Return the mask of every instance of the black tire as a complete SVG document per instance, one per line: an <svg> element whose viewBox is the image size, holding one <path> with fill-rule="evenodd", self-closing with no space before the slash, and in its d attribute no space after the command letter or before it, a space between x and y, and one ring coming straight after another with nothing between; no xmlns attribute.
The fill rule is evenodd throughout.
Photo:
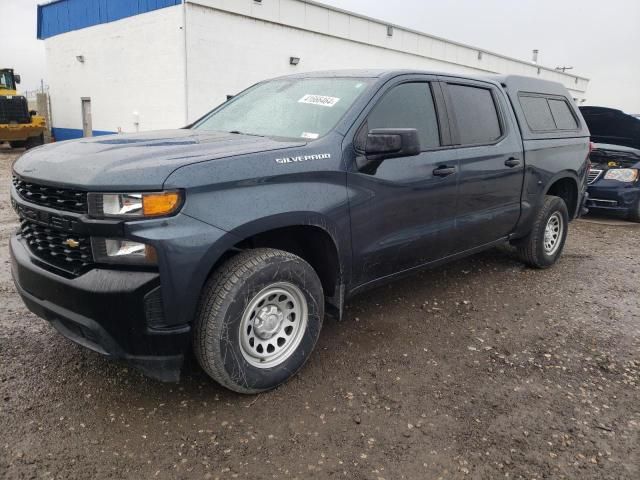
<svg viewBox="0 0 640 480"><path fill-rule="evenodd" d="M640 223L640 198L636 203L636 204L633 211L629 213L628 218L627 216L628 220L629 220L633 222Z"/></svg>
<svg viewBox="0 0 640 480"><path fill-rule="evenodd" d="M9 143L12 149L13 148L24 148L26 143L26 141L10 141Z"/></svg>
<svg viewBox="0 0 640 480"><path fill-rule="evenodd" d="M24 147L28 150L44 144L44 135L41 133L40 135L33 137L29 137L26 141Z"/></svg>
<svg viewBox="0 0 640 480"><path fill-rule="evenodd" d="M555 264L563 251L568 231L569 220L567 207L563 199L555 196L546 196L542 206L539 210L534 221L533 229L528 236L514 243L517 249L518 255L523 262L529 266L541 269L547 268ZM558 233L556 242L553 245L553 249L549 249L545 248L545 231L552 217L562 222L562 230Z"/></svg>
<svg viewBox="0 0 640 480"><path fill-rule="evenodd" d="M195 356L205 372L224 387L243 394L252 394L275 388L293 376L306 362L318 339L324 316L324 297L321 283L314 269L302 259L290 253L274 249L262 248L242 252L233 257L215 272L204 287L195 321L193 339ZM261 362L253 357L247 342L242 346L241 325L252 325L254 338L259 343L273 341L257 337L259 326L255 309L273 308L271 302L283 301L280 296L275 299L267 298L266 303L254 303L266 292L283 285L294 285L301 294L297 297L306 301L306 328L297 327L296 333L286 340L281 348L288 348L290 352L280 362L267 367L255 366ZM277 333L273 338L278 342L286 337L284 333ZM285 322L292 321L285 318L279 325L291 325ZM296 320L302 321L305 316L301 314ZM268 319L277 323L273 316ZM286 347L287 340L293 342ZM259 315L265 316L261 309ZM281 332L290 327L286 326Z"/></svg>

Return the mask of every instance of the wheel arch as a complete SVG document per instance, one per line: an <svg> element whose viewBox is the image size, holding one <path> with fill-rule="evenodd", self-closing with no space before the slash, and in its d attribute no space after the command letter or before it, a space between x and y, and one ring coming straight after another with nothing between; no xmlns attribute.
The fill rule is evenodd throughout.
<svg viewBox="0 0 640 480"><path fill-rule="evenodd" d="M562 198L567 206L570 221L576 218L579 212L580 182L577 175L572 172L564 171L566 172L561 172L555 176L548 182L543 194L541 202L548 195L553 195Z"/></svg>
<svg viewBox="0 0 640 480"><path fill-rule="evenodd" d="M340 229L324 215L306 212L289 212L259 219L240 226L231 231L211 248L205 257L202 272L197 281L198 286L201 290L208 278L228 260L239 252L249 249L264 247L279 249L300 256L312 266L320 278L328 305L330 313L340 317L342 311L346 276L350 269L351 249L344 235L340 235Z"/></svg>

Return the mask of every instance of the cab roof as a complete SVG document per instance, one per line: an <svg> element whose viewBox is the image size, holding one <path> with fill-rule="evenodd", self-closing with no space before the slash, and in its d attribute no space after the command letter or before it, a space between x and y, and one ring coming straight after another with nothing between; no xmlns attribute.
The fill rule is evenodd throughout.
<svg viewBox="0 0 640 480"><path fill-rule="evenodd" d="M402 75L408 75L412 74L421 75L430 75L442 77L465 78L476 80L487 81L500 84L509 89L514 89L520 91L527 91L560 95L565 95L567 92L565 87L561 83L524 76L518 75L473 75L429 70L409 69L339 69L337 70L330 70L306 72L283 76L278 78L313 78L336 77L373 78L392 77Z"/></svg>

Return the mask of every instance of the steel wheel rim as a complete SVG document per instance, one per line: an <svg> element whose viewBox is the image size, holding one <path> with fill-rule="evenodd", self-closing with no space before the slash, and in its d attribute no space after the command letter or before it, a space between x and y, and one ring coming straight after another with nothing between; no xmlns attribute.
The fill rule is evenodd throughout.
<svg viewBox="0 0 640 480"><path fill-rule="evenodd" d="M560 246L564 228L564 223L561 215L556 211L549 219L545 228L544 235L544 249L546 254L551 255L556 253Z"/></svg>
<svg viewBox="0 0 640 480"><path fill-rule="evenodd" d="M249 302L243 313L240 325L240 349L245 360L250 364L259 368L271 368L284 362L295 352L301 341L306 330L308 318L308 308L306 299L302 291L296 286L287 282L279 282L270 285L259 292Z"/></svg>

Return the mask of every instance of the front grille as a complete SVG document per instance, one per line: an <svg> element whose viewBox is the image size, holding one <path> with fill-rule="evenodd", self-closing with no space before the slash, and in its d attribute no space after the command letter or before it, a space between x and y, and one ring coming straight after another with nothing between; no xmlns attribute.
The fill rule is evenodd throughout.
<svg viewBox="0 0 640 480"><path fill-rule="evenodd" d="M42 185L26 181L15 175L13 177L13 184L21 198L25 200L36 204L54 209L79 213L87 213L87 193L82 191Z"/></svg>
<svg viewBox="0 0 640 480"><path fill-rule="evenodd" d="M603 172L603 170L591 169L588 174L588 184L592 184L599 179L601 175Z"/></svg>
<svg viewBox="0 0 640 480"><path fill-rule="evenodd" d="M68 272L77 274L91 266L93 262L90 239L88 236L80 236L54 229L26 220L21 220L20 229L23 238L34 255L40 258L48 263Z"/></svg>
<svg viewBox="0 0 640 480"><path fill-rule="evenodd" d="M8 124L12 123L27 124L31 122L26 98L22 96L0 96L0 124Z"/></svg>

